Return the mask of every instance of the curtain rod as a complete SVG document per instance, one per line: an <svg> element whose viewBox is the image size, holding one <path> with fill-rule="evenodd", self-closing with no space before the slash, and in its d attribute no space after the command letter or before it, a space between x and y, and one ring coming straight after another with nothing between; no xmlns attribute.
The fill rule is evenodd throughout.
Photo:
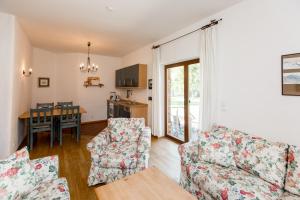
<svg viewBox="0 0 300 200"><path fill-rule="evenodd" d="M191 34L200 30L204 30L208 28L218 24L218 23L224 19L220 18L219 20L210 20L212 21L208 24L190 32L178 37L171 40L158 45L154 45L152 48L152 49L156 49L163 45L167 44L174 41L186 36Z"/></svg>

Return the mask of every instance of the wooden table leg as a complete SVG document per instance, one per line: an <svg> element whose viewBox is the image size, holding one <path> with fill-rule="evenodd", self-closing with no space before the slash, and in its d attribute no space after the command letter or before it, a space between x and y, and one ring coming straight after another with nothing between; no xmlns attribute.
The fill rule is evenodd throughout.
<svg viewBox="0 0 300 200"><path fill-rule="evenodd" d="M30 149L30 141L29 126L29 121L30 120L26 119L24 121L24 128L25 138L27 135L27 147L29 151Z"/></svg>

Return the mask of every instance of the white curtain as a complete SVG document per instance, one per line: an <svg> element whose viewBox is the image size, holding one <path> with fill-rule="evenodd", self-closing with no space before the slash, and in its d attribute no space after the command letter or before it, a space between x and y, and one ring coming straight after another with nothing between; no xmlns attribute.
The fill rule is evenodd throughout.
<svg viewBox="0 0 300 200"><path fill-rule="evenodd" d="M201 104L200 108L201 118L201 130L209 130L216 121L217 94L217 80L216 71L217 73L216 66L216 30L217 26L213 26L211 27L200 31L200 55L201 77Z"/></svg>
<svg viewBox="0 0 300 200"><path fill-rule="evenodd" d="M162 62L160 61L161 57L160 48L157 48L153 50L153 57L152 78L153 85L152 90L152 135L160 137L164 136L164 72L163 67L160 63Z"/></svg>

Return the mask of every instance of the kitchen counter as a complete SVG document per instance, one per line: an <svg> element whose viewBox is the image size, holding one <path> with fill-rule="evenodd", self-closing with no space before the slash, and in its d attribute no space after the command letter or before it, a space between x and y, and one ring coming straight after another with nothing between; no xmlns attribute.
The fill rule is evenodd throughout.
<svg viewBox="0 0 300 200"><path fill-rule="evenodd" d="M111 102L115 104L124 106L129 107L145 107L149 106L147 104L134 101L125 100L115 101L108 100L108 102Z"/></svg>

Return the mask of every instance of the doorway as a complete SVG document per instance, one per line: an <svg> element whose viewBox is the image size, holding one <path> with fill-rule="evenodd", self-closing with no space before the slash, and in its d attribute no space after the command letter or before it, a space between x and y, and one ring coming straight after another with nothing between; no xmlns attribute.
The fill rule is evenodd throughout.
<svg viewBox="0 0 300 200"><path fill-rule="evenodd" d="M200 93L200 66L199 59L192 60L168 65L165 66L165 124L166 136L175 140L181 143L187 142L191 139L196 138L198 133L200 129L200 114L201 110Z"/></svg>

